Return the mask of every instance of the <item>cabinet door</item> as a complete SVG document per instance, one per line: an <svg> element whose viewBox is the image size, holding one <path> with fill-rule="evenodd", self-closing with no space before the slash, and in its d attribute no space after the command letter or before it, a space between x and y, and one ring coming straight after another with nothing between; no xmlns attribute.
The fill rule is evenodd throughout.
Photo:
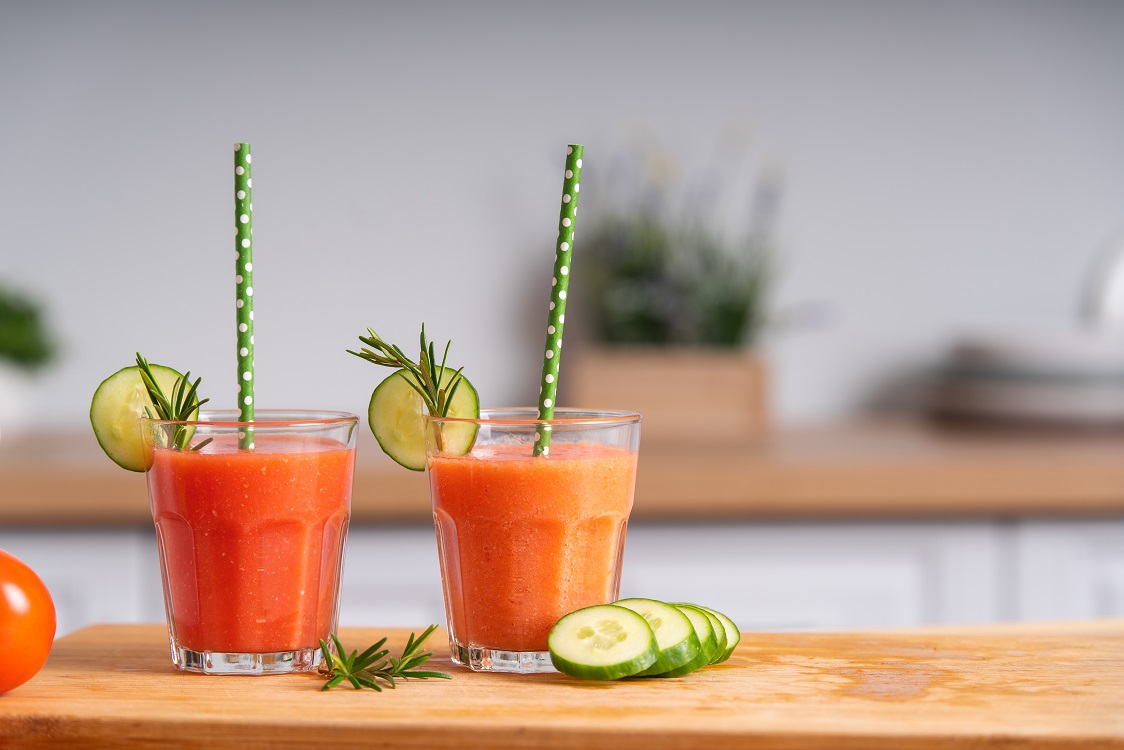
<svg viewBox="0 0 1124 750"><path fill-rule="evenodd" d="M1019 618L1031 620L1053 620L1124 616L1124 519L1105 519L1094 521L1072 521L1054 520L1019 523L1017 534L1017 557Z"/></svg>
<svg viewBox="0 0 1124 750"><path fill-rule="evenodd" d="M723 610L745 630L838 629L894 627L941 623L985 622L999 617L997 531L985 523L708 524L680 525L629 525L621 595L696 602Z"/></svg>
<svg viewBox="0 0 1124 750"><path fill-rule="evenodd" d="M423 628L432 623L445 625L445 617L435 533L430 525L402 525L398 526L351 526L346 544L340 618L340 625Z"/></svg>
<svg viewBox="0 0 1124 750"><path fill-rule="evenodd" d="M154 618L151 609L153 581L145 578L145 570L155 565L157 560L154 537L142 530L129 528L108 530L7 530L0 533L0 547L19 558L32 567L48 587L56 608L58 636L91 624L163 620L162 605ZM154 594L162 602L158 588Z"/></svg>

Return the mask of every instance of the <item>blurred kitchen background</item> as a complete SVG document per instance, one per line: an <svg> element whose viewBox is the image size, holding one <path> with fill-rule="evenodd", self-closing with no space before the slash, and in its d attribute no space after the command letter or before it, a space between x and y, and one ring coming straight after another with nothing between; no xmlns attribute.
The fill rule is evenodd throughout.
<svg viewBox="0 0 1124 750"><path fill-rule="evenodd" d="M656 411L699 390L716 414L700 424L651 420L653 460L643 467L623 579L626 594L702 601L728 611L745 628L836 628L1124 615L1124 317L1124 2L990 0L906 3L853 0L842 2L400 2L5 2L0 5L0 500L0 545L39 569L60 603L60 630L102 620L161 620L158 575L142 477L127 476L99 455L88 426L89 399L101 379L143 355L201 377L214 407L234 406L231 143L253 143L257 400L261 406L339 409L361 413L382 372L344 353L369 326L409 348L423 320L491 406L535 401L565 144L586 145L571 317L561 381L572 404L600 397L574 388L623 354L676 374L670 385L645 381ZM368 479L358 483L342 619L349 624L418 625L443 621L433 532L425 526L424 483L405 485L406 500L380 496L376 455ZM740 328L718 342L675 326L709 312L720 295ZM674 369L686 358L731 368L729 390L707 387L710 373ZM604 299L613 301L626 333L603 329ZM707 286L696 266L713 251L710 280L738 288ZM730 470L716 481L707 456ZM718 365L716 348L739 361Z"/></svg>

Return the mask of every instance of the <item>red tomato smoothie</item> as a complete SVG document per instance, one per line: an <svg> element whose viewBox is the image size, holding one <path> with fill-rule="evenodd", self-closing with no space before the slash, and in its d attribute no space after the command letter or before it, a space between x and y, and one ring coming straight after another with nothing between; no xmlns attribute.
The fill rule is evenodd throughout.
<svg viewBox="0 0 1124 750"><path fill-rule="evenodd" d="M349 521L354 449L328 439L258 434L253 451L239 450L234 436L221 436L199 452L156 448L147 477L162 566L170 597L167 614L175 641L189 650L234 653L265 653L317 647L334 626L344 541Z"/></svg>
<svg viewBox="0 0 1124 750"><path fill-rule="evenodd" d="M554 443L549 457L532 457L528 448L502 445L476 449L465 456L430 456L429 472L451 636L461 645L508 651L546 651L548 631L561 616L581 607L613 601L619 589L621 552L634 493L637 453L603 445Z"/></svg>

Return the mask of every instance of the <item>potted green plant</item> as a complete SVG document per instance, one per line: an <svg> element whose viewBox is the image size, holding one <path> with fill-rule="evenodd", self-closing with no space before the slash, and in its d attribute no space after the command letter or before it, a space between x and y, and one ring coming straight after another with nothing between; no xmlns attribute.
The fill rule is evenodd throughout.
<svg viewBox="0 0 1124 750"><path fill-rule="evenodd" d="M55 355L55 345L47 327L43 307L31 298L4 285L0 285L0 431L10 434L23 425L27 415L32 411L31 401L33 392L32 381L35 374L50 363Z"/></svg>
<svg viewBox="0 0 1124 750"><path fill-rule="evenodd" d="M50 362L54 354L54 346L46 326L42 307L29 297L0 285L0 360L28 371L38 370Z"/></svg>
<svg viewBox="0 0 1124 750"><path fill-rule="evenodd" d="M760 238L752 237L737 243L725 243L701 225L673 225L654 215L614 215L601 220L584 240L581 278L587 286L591 339L605 345L626 345L743 348L756 346L764 328L771 270L769 251Z"/></svg>
<svg viewBox="0 0 1124 750"><path fill-rule="evenodd" d="M761 437L768 425L767 368L759 346L769 321L769 305L775 265L771 227L779 199L780 178L770 172L758 181L750 207L749 229L730 239L713 220L690 208L670 209L669 185L656 185L650 180L629 195L641 197L627 205L591 211L587 229L580 229L576 241L582 261L575 264L575 308L581 312L580 337L562 383L569 385L568 401L583 407L612 403L644 413L646 442L745 442Z"/></svg>

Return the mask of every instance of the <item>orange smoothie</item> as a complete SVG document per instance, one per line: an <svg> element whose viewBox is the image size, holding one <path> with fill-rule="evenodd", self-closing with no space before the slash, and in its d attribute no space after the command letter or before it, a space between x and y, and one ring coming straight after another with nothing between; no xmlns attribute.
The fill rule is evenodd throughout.
<svg viewBox="0 0 1124 750"><path fill-rule="evenodd" d="M155 448L147 479L166 585L169 626L180 645L191 650L236 653L265 653L315 647L334 627L344 540L349 522L354 449L325 438L257 434L254 451L239 451L235 436L220 436L199 452Z"/></svg>
<svg viewBox="0 0 1124 750"><path fill-rule="evenodd" d="M430 455L428 467L451 637L462 645L506 651L546 651L549 630L562 615L581 607L610 602L618 596L621 554L635 486L637 454L626 449L588 443L553 444L549 456L532 457L528 448L502 445L478 447L465 456Z"/></svg>

